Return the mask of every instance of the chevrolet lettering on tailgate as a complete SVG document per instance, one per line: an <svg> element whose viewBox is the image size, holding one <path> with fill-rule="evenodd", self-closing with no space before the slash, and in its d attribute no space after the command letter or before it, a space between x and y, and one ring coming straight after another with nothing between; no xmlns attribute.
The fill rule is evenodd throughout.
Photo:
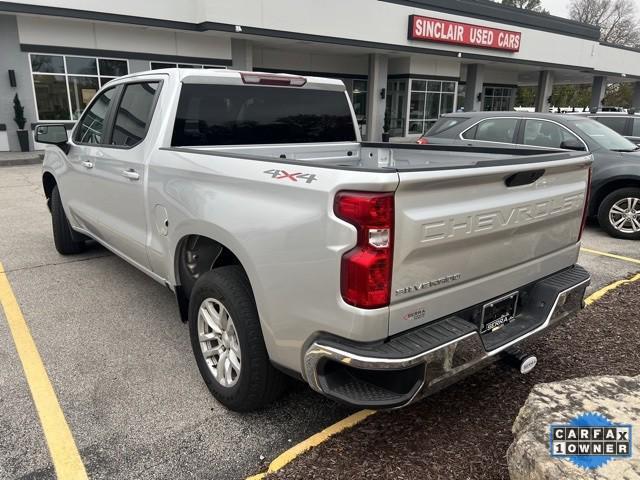
<svg viewBox="0 0 640 480"><path fill-rule="evenodd" d="M556 197L540 202L518 206L511 208L484 212L474 215L468 215L457 217L452 217L423 225L422 242L430 242L479 233L496 231L519 225L523 225L536 222L546 218L559 215L583 208L584 200L584 194L580 193L561 197Z"/></svg>

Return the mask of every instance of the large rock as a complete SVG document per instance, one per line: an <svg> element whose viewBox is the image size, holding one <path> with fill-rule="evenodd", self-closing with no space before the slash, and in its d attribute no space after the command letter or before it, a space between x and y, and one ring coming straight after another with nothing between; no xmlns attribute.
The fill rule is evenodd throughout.
<svg viewBox="0 0 640 480"><path fill-rule="evenodd" d="M513 427L514 440L507 452L509 473L512 480L606 480L625 480L640 479L640 377L589 377L536 385L519 413ZM596 470L588 470L580 468L568 460L551 457L549 451L549 426L553 423L568 423L577 415L586 412L596 412L605 416L613 422L633 425L633 458L615 460Z"/></svg>

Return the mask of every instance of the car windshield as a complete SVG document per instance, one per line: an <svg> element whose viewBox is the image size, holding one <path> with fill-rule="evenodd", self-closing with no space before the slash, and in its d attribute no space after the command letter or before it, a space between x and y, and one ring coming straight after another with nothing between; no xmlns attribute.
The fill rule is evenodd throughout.
<svg viewBox="0 0 640 480"><path fill-rule="evenodd" d="M637 146L605 125L593 120L582 120L573 122L575 127L579 132L587 135L589 138L602 147L608 150L625 152L638 150Z"/></svg>

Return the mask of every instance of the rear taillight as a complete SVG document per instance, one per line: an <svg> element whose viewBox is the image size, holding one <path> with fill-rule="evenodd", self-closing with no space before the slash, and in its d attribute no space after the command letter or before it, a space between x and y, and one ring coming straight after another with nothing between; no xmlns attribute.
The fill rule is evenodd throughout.
<svg viewBox="0 0 640 480"><path fill-rule="evenodd" d="M588 215L589 204L591 192L591 183L592 171L590 166L588 172L587 190L586 191L585 201L582 220L581 227L578 239L579 242L582 237L585 228Z"/></svg>
<svg viewBox="0 0 640 480"><path fill-rule="evenodd" d="M356 307L370 309L388 306L390 301L393 249L394 193L374 193L345 191L336 194L334 210L337 217L355 226L357 233L357 243L355 247L343 255L341 266L341 293L345 302Z"/></svg>
<svg viewBox="0 0 640 480"><path fill-rule="evenodd" d="M423 145L429 144L429 143L428 139L424 137L421 137L416 140L417 145L418 144Z"/></svg>

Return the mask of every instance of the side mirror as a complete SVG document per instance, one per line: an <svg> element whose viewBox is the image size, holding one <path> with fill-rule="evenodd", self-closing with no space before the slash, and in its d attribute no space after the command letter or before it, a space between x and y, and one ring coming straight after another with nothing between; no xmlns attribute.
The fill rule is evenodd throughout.
<svg viewBox="0 0 640 480"><path fill-rule="evenodd" d="M560 145L560 148L563 149L579 151L584 151L586 150L585 146L581 142L576 139L571 139L563 141Z"/></svg>
<svg viewBox="0 0 640 480"><path fill-rule="evenodd" d="M62 124L44 124L35 126L35 141L39 143L50 144L58 146L67 154L68 148L68 139L66 127Z"/></svg>

